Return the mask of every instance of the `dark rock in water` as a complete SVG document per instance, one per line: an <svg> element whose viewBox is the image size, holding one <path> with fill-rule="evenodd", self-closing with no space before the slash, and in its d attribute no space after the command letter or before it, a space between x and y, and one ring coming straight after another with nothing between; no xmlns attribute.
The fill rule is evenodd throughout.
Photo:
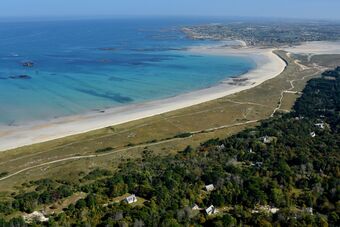
<svg viewBox="0 0 340 227"><path fill-rule="evenodd" d="M105 47L103 48L98 48L98 50L105 51L115 51L118 49L109 47Z"/></svg>
<svg viewBox="0 0 340 227"><path fill-rule="evenodd" d="M188 50L188 48L164 48L160 47L158 48L143 48L131 49L132 51L145 52L154 52L169 51L177 51Z"/></svg>
<svg viewBox="0 0 340 227"><path fill-rule="evenodd" d="M14 75L16 76L11 76L8 78L13 79L17 79L26 80L31 79L33 78L27 75Z"/></svg>
<svg viewBox="0 0 340 227"><path fill-rule="evenodd" d="M126 79L113 76L109 77L110 82L111 81L115 81L120 82L128 80Z"/></svg>
<svg viewBox="0 0 340 227"><path fill-rule="evenodd" d="M120 95L119 93L103 92L99 92L94 90L86 89L80 89L76 88L77 91L90 95L97 97L105 98L106 99L120 103L128 103L133 101L133 99L129 97Z"/></svg>
<svg viewBox="0 0 340 227"><path fill-rule="evenodd" d="M110 63L113 61L109 59L99 59L98 62L101 63Z"/></svg>
<svg viewBox="0 0 340 227"><path fill-rule="evenodd" d="M24 67L33 67L34 65L34 63L30 61L26 61L28 62L23 62L22 65Z"/></svg>
<svg viewBox="0 0 340 227"><path fill-rule="evenodd" d="M242 78L235 78L234 76L233 81L236 82L244 82L248 80L249 79L244 77Z"/></svg>

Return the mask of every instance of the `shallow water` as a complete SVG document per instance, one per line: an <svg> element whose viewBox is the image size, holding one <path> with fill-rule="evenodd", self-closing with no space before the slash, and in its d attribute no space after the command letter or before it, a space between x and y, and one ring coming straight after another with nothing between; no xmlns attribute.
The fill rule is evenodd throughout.
<svg viewBox="0 0 340 227"><path fill-rule="evenodd" d="M190 20L179 21L163 19L156 20L150 19L114 19L106 20L63 21L45 22L0 22L0 124L15 125L34 120L41 120L82 113L97 109L107 108L169 97L194 90L211 86L228 77L240 75L255 67L255 63L249 58L230 56L193 55L185 50L188 46L199 45L210 45L214 42L188 40L179 30L181 25L198 23ZM25 67L21 64L29 61L34 62L33 67Z"/></svg>

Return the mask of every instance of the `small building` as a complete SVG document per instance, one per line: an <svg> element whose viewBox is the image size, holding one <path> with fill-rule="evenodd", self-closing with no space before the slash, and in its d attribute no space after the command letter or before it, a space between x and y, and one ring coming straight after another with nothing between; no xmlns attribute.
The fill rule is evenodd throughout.
<svg viewBox="0 0 340 227"><path fill-rule="evenodd" d="M137 198L133 193L130 197L129 195L127 198L126 197L124 201L129 204L131 204L137 202Z"/></svg>
<svg viewBox="0 0 340 227"><path fill-rule="evenodd" d="M210 185L206 185L205 188L207 192L210 192L214 190L215 188L213 184L208 184Z"/></svg>
<svg viewBox="0 0 340 227"><path fill-rule="evenodd" d="M197 204L193 204L191 208L193 210L201 210L201 209Z"/></svg>
<svg viewBox="0 0 340 227"><path fill-rule="evenodd" d="M260 138L261 141L266 144L270 144L273 140L271 137L267 136L264 136Z"/></svg>
<svg viewBox="0 0 340 227"><path fill-rule="evenodd" d="M310 135L312 138L316 137L316 133L315 132L311 132Z"/></svg>
<svg viewBox="0 0 340 227"><path fill-rule="evenodd" d="M325 128L325 124L323 123L318 123L314 125L320 129L324 129Z"/></svg>
<svg viewBox="0 0 340 227"><path fill-rule="evenodd" d="M298 116L300 117L295 117L295 120L303 120L305 118L302 116Z"/></svg>
<svg viewBox="0 0 340 227"><path fill-rule="evenodd" d="M274 214L278 212L279 210L279 208L273 207L272 206L269 210L270 213Z"/></svg>
<svg viewBox="0 0 340 227"><path fill-rule="evenodd" d="M207 215L212 215L217 213L217 209L212 205L205 210L205 211Z"/></svg>
<svg viewBox="0 0 340 227"><path fill-rule="evenodd" d="M256 209L252 210L252 213L269 213L273 214L277 213L280 209L275 207L272 207L267 205L265 206L257 206Z"/></svg>
<svg viewBox="0 0 340 227"><path fill-rule="evenodd" d="M256 161L255 166L260 167L262 167L263 163L264 162L257 162Z"/></svg>
<svg viewBox="0 0 340 227"><path fill-rule="evenodd" d="M217 146L218 151L221 151L225 149L226 148L224 144Z"/></svg>
<svg viewBox="0 0 340 227"><path fill-rule="evenodd" d="M312 207L308 207L304 209L305 212L311 215L313 215L313 208Z"/></svg>
<svg viewBox="0 0 340 227"><path fill-rule="evenodd" d="M33 213L29 214L25 214L24 213L23 218L26 223L33 223L35 221L44 222L48 222L49 220L49 218L45 217L45 216L42 212L38 211L34 211Z"/></svg>

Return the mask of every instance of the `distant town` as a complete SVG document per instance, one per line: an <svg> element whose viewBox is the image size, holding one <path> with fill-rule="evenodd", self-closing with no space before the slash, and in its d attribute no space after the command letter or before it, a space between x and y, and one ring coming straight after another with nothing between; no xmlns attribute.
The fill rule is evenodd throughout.
<svg viewBox="0 0 340 227"><path fill-rule="evenodd" d="M332 22L308 22L310 23L302 22L232 22L234 23L222 24L210 24L194 26L187 26L182 28L182 30L190 39L203 40L209 39L214 40L242 40L249 46L272 46L277 47L289 45L295 45L303 42L316 41L332 41L339 40L340 34L340 23Z"/></svg>

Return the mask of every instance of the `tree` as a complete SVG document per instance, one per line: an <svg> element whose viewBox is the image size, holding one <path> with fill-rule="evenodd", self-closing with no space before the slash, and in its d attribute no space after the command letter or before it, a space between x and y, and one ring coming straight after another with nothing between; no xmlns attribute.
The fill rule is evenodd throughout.
<svg viewBox="0 0 340 227"><path fill-rule="evenodd" d="M86 201L83 199L81 199L77 201L75 206L76 208L81 210L82 209L86 207L87 205Z"/></svg>
<svg viewBox="0 0 340 227"><path fill-rule="evenodd" d="M86 202L86 206L91 209L95 207L96 205L96 199L94 195L93 194L89 194L86 198L85 200Z"/></svg>

